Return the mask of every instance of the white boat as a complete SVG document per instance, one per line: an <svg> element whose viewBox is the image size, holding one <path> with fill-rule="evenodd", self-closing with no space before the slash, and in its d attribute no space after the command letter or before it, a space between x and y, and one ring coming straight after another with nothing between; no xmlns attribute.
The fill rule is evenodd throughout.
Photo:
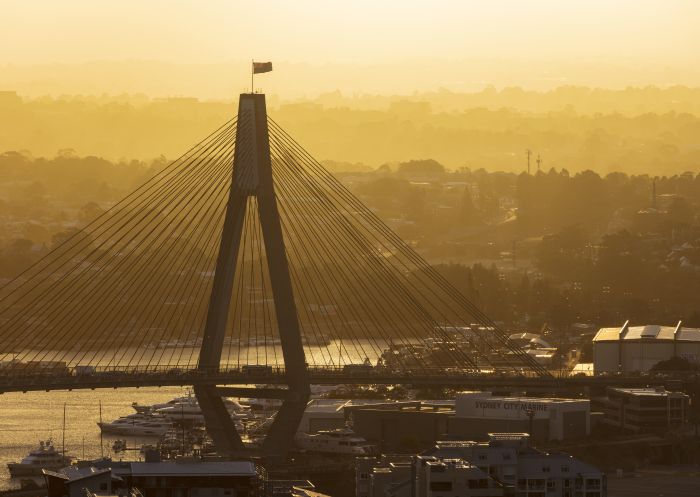
<svg viewBox="0 0 700 497"><path fill-rule="evenodd" d="M275 411L279 409L282 404L282 400L278 399L254 398L241 398L241 402L254 411L260 411L264 412L271 411Z"/></svg>
<svg viewBox="0 0 700 497"><path fill-rule="evenodd" d="M71 464L72 458L56 450L53 445L51 439L39 442L39 447L33 450L18 463L9 463L7 464L11 477L38 476L42 476L42 469L56 471Z"/></svg>
<svg viewBox="0 0 700 497"><path fill-rule="evenodd" d="M121 417L111 422L99 422L97 423L103 433L139 437L137 436L154 437L158 437L163 435L172 425L172 421L162 416L137 413Z"/></svg>
<svg viewBox="0 0 700 497"><path fill-rule="evenodd" d="M298 448L306 451L330 454L359 455L370 455L374 453L374 446L370 445L367 440L357 435L348 428L342 428L333 430L322 430L316 433L298 433L295 437L295 442Z"/></svg>
<svg viewBox="0 0 700 497"><path fill-rule="evenodd" d="M191 391L187 391L186 395L178 397L176 397L165 403L162 403L150 405L141 405L136 402L132 403L132 407L137 413L146 414L157 411L159 409L171 406L178 404L182 402L186 402L194 397Z"/></svg>
<svg viewBox="0 0 700 497"><path fill-rule="evenodd" d="M265 412L276 411L282 406L282 400L278 399L256 398L240 398L239 400L244 407L259 412ZM334 391L338 386L315 385L311 385L310 390L311 394L311 398L319 398L330 392ZM269 385L256 385L256 388L269 388Z"/></svg>
<svg viewBox="0 0 700 497"><path fill-rule="evenodd" d="M155 413L162 415L173 421L182 421L200 423L204 423L204 417L198 402L195 396L189 396L173 403L169 402L167 406L155 409ZM226 408L233 419L236 420L249 419L253 417L248 407L228 398L224 398L223 401Z"/></svg>

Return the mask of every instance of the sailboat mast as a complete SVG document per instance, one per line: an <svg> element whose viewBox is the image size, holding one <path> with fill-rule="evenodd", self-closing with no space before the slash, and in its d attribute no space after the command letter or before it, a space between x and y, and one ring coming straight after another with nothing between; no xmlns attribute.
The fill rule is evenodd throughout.
<svg viewBox="0 0 700 497"><path fill-rule="evenodd" d="M102 425L102 410L101 399L99 402L99 411L100 431L100 439L101 457L104 458L103 434Z"/></svg>
<svg viewBox="0 0 700 497"><path fill-rule="evenodd" d="M66 404L64 401L63 412L63 418L62 439L62 452L64 456L66 452L65 449L65 441L66 421Z"/></svg>

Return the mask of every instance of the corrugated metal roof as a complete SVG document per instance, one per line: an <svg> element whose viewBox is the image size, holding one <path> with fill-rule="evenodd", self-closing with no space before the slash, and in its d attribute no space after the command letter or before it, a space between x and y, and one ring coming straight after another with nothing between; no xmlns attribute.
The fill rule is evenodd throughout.
<svg viewBox="0 0 700 497"><path fill-rule="evenodd" d="M256 474L254 463L246 461L217 461L215 462L196 462L190 463L156 462L151 463L141 462L137 462L131 463L131 473L135 476L157 476L176 475L180 476L197 475L216 475L223 476L227 475L234 476L245 475L252 476Z"/></svg>
<svg viewBox="0 0 700 497"><path fill-rule="evenodd" d="M627 341L674 340L674 335L676 331L676 326L646 325L642 326L630 326L625 328L621 333L622 327L610 328L600 328L592 341L617 341L621 339ZM700 342L700 328L681 327L678 330L675 340L680 341L696 341Z"/></svg>

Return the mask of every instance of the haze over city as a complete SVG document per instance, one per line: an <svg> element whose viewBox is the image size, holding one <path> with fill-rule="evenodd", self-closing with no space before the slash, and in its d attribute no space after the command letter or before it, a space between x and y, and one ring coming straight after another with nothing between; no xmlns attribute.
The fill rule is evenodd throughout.
<svg viewBox="0 0 700 497"><path fill-rule="evenodd" d="M272 1L0 0L0 497L695 497L700 494L700 224L700 2L688 0L442 0Z"/></svg>

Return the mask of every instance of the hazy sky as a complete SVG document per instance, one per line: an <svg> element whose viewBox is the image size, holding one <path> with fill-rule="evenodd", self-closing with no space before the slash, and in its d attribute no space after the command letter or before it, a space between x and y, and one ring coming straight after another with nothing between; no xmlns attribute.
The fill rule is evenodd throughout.
<svg viewBox="0 0 700 497"><path fill-rule="evenodd" d="M475 59L524 66L531 60L535 71L544 71L565 82L582 83L570 72L577 62L599 74L601 85L614 84L618 79L605 79L620 68L633 68L631 82L700 84L697 67L700 42L700 1L688 0L461 0L364 0L206 1L183 0L157 1L115 0L0 0L0 63L23 67L59 63L72 65L95 61L151 60L180 64L235 64L255 58L289 65L292 74L309 64L332 72L318 89L333 89L334 66L364 67L362 75L368 90L403 91L411 87L404 80L412 71L437 70L434 88L464 81L464 67L457 73L453 67ZM517 83L518 77L504 69L502 82L496 69L469 79L499 85ZM382 82L373 81L372 66L401 66L401 81L386 81L390 74L381 73ZM40 75L19 77L10 70L8 84L19 84ZM337 88L345 89L346 72L339 71ZM662 76L669 71L675 81L665 81ZM431 83L421 74L421 89ZM241 69L240 82L246 81L245 69ZM363 88L361 83L353 83L353 89Z"/></svg>

